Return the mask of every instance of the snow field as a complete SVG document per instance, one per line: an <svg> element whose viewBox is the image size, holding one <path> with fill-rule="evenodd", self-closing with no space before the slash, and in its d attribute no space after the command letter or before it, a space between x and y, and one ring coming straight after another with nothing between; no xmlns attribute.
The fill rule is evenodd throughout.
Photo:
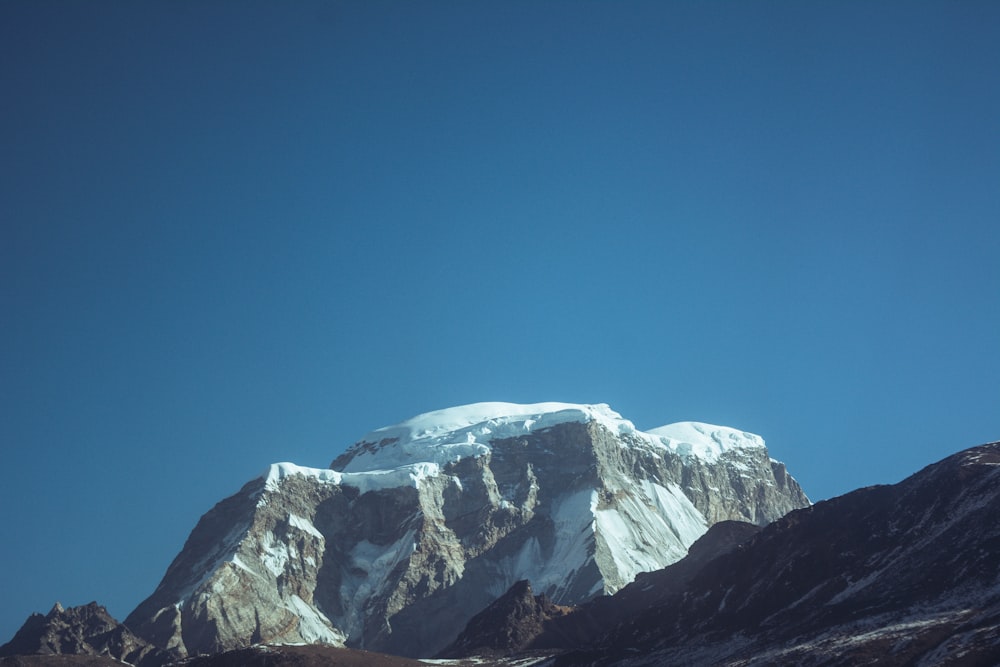
<svg viewBox="0 0 1000 667"><path fill-rule="evenodd" d="M638 573L659 569L682 558L693 543L707 531L707 521L676 485L664 486L642 479L639 485L619 496L613 508L595 510L596 534L611 555L623 585L632 581Z"/></svg>
<svg viewBox="0 0 1000 667"><path fill-rule="evenodd" d="M571 584L574 576L592 559L593 530L594 522L593 512L597 501L596 491L587 489L563 497L553 508L551 516L554 526L554 542L551 555L546 556L538 539L533 537L526 541L516 555L501 562L500 570L489 591L498 598L516 582L525 579L530 581L534 590L538 592L545 592L558 603Z"/></svg>
<svg viewBox="0 0 1000 667"><path fill-rule="evenodd" d="M663 426L649 430L647 434L658 437L663 446L683 457L691 456L710 463L716 462L724 453L734 450L746 448L765 448L765 442L760 436L724 426L718 426L696 422L680 422Z"/></svg>

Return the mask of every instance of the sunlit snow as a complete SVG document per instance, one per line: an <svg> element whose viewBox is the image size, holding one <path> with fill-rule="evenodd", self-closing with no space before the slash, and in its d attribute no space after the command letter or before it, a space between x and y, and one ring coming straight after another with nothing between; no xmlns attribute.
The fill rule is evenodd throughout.
<svg viewBox="0 0 1000 667"><path fill-rule="evenodd" d="M726 452L743 448L765 448L764 440L760 436L724 426L718 426L696 422L680 422L651 429L646 433L658 437L667 448L681 456L693 456L707 462L715 462Z"/></svg>
<svg viewBox="0 0 1000 667"><path fill-rule="evenodd" d="M311 478L323 483L356 487L363 493L370 491L405 486L415 487L424 479L438 475L440 471L438 464L431 462L422 461L387 469L375 469L362 472L345 473L327 469L310 468L286 462L272 464L264 476L266 489L275 490L284 478L299 475Z"/></svg>
<svg viewBox="0 0 1000 667"><path fill-rule="evenodd" d="M374 451L361 451L345 467L345 471L360 472L381 469L390 469L420 461L430 461L442 466L462 458L486 454L489 450L489 443L495 439L508 438L570 422L598 422L616 434L635 433L635 426L605 404L588 405L553 402L521 405L509 403L486 402L451 408L422 414L396 425L378 429L361 438L362 442L376 443L385 442L390 445Z"/></svg>
<svg viewBox="0 0 1000 667"><path fill-rule="evenodd" d="M314 606L306 602L296 594L292 594L285 605L298 616L298 633L306 642L313 643L319 642L343 646L346 638L344 634L332 627L331 621Z"/></svg>
<svg viewBox="0 0 1000 667"><path fill-rule="evenodd" d="M289 525L290 525L318 538L323 539L324 537L309 520L294 514L289 514Z"/></svg>
<svg viewBox="0 0 1000 667"><path fill-rule="evenodd" d="M529 538L517 553L501 562L501 570L491 586L491 593L499 597L514 583L523 579L529 579L536 590L545 592L556 601L560 601L562 595L572 582L574 574L580 572L592 558L592 546L594 539L594 510L596 506L596 491L587 489L564 497L553 507L551 518L553 525L551 554L546 555L537 537Z"/></svg>

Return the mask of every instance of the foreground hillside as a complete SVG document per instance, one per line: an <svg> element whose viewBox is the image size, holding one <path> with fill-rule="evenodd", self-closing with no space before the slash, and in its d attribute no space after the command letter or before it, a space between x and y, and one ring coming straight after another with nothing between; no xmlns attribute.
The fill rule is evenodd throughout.
<svg viewBox="0 0 1000 667"><path fill-rule="evenodd" d="M683 561L658 572L646 574L613 596L595 600L566 614L544 615L538 603L515 619L518 628L534 628L534 632L505 635L513 639L505 646L498 644L496 627L488 636L470 626L447 652L451 655L514 653L531 647L564 650L553 665L757 665L780 664L839 665L872 664L917 665L1000 665L1000 470L1000 442L957 453L896 485L867 488L794 512L764 528L729 523L715 525ZM510 616L501 599L482 615L500 619Z"/></svg>

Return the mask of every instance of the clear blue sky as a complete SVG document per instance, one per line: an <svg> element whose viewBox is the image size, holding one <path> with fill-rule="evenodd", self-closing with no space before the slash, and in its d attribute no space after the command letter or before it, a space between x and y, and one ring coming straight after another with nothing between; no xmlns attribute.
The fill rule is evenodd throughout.
<svg viewBox="0 0 1000 667"><path fill-rule="evenodd" d="M642 429L684 419L720 423L759 433L815 500L867 485L893 482L954 451L1000 437L1000 4L993 2L430 2L7 2L0 3L0 428L4 481L0 488L0 642L7 640L30 612L97 599L121 619L152 590L201 514L277 460L322 467L365 432L432 409L485 400L607 402Z"/></svg>

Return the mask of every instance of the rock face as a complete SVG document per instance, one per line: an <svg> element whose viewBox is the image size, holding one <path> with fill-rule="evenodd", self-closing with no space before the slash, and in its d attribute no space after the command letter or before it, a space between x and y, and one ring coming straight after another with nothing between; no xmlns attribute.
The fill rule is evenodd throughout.
<svg viewBox="0 0 1000 667"><path fill-rule="evenodd" d="M467 406L426 414L366 436L325 470L278 464L206 513L154 592L125 620L128 626L176 656L213 653L263 642L321 642L413 656L431 656L450 643L471 617L522 579L557 604L577 604L624 587L641 572L659 569L680 559L712 523L731 519L765 524L809 503L796 482L769 456L761 438L728 428L688 423L641 432L604 405L539 404L521 405L491 403Z"/></svg>
<svg viewBox="0 0 1000 667"><path fill-rule="evenodd" d="M546 623L570 613L573 608L556 605L543 594L535 597L529 581L523 580L516 583L502 596L470 620L466 627L453 644L440 654L439 658L454 658L511 653L526 648L545 628Z"/></svg>
<svg viewBox="0 0 1000 667"><path fill-rule="evenodd" d="M925 469L897 485L865 488L787 515L715 559L686 560L643 578L614 596L583 607L602 607L602 618L616 618L617 625L605 624L603 633L594 631L586 614L573 613L559 622L589 628L592 648L562 655L555 665L760 665L783 664L836 665L874 664L901 665L1000 665L1000 476L1000 442L963 451Z"/></svg>
<svg viewBox="0 0 1000 667"><path fill-rule="evenodd" d="M64 609L58 602L47 615L35 613L31 615L9 643L0 646L0 656L72 654L94 656L105 656L133 664L143 661L154 665L162 656L157 649L135 635L111 616L104 607L94 602L86 605Z"/></svg>

